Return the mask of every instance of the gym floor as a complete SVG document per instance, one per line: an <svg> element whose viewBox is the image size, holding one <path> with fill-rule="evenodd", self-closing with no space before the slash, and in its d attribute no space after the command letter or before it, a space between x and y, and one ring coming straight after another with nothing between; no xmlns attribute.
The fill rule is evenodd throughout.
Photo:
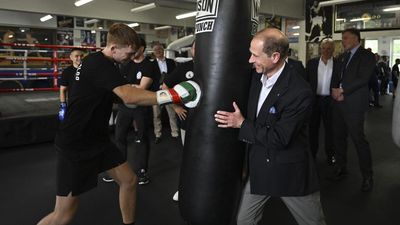
<svg viewBox="0 0 400 225"><path fill-rule="evenodd" d="M349 175L346 179L334 182L327 179L332 169L326 165L324 152L320 150L318 162L321 179L321 199L328 225L348 225L353 224L374 225L378 224L391 225L396 225L400 223L400 217L396 203L400 201L400 149L393 144L391 134L392 100L391 96L383 96L381 102L385 106L381 109L372 109L367 113L365 128L367 137L371 146L374 163L374 190L370 193L362 193L360 189L362 179L359 170L357 157L353 144L349 140ZM45 215L53 210L55 199L55 151L52 143L39 144L5 149L0 150L0 220L2 225L26 225L35 224ZM148 185L138 187L137 200L137 225L186 225L179 213L178 204L172 201L172 197L178 187L179 169L182 153L182 148L179 140L170 137L165 129L162 142L156 145L152 144L149 173L151 181ZM122 223L118 204L118 189L116 183L104 183L99 179L98 187L89 192L82 195L77 215L72 224L77 225L117 225ZM267 203L262 220L259 225L275 224L284 225L296 225L295 221L280 199L273 199Z"/></svg>

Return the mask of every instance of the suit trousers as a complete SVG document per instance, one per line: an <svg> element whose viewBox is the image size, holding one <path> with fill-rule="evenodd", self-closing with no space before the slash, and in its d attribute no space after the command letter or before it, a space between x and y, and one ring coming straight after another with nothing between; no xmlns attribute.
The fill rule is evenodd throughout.
<svg viewBox="0 0 400 225"><path fill-rule="evenodd" d="M168 105L162 106L154 105L153 108L153 117L154 129L154 133L156 137L161 137L162 133L162 128L161 113L162 107L165 107L167 111L169 119L169 121L171 129L171 134L174 138L179 136L177 122L176 114L174 110L172 105Z"/></svg>
<svg viewBox="0 0 400 225"><path fill-rule="evenodd" d="M309 129L310 133L309 137L310 139L310 146L311 152L314 158L316 158L319 146L319 133L320 123L322 119L324 127L324 134L325 149L326 155L328 160L331 160L332 156L334 156L333 140L332 121L332 100L331 96L316 96L310 121L310 125Z"/></svg>
<svg viewBox="0 0 400 225"><path fill-rule="evenodd" d="M335 106L333 110L333 121L334 143L336 163L339 168L345 168L347 163L347 138L349 134L355 146L358 156L359 164L361 172L364 178L370 177L373 173L372 168L372 160L370 147L364 133L364 126L365 112L350 112L344 111L340 106Z"/></svg>
<svg viewBox="0 0 400 225"><path fill-rule="evenodd" d="M281 197L281 199L287 207L299 225L326 225L325 219L320 200L320 192L316 192L305 196L287 197ZM257 225L260 220L261 220L265 204L270 198L270 196L250 194L250 180L248 180L245 186L242 197L238 214L237 225Z"/></svg>
<svg viewBox="0 0 400 225"><path fill-rule="evenodd" d="M115 138L116 144L118 148L123 154L134 170L137 175L141 169L145 169L147 172L150 149L148 134L147 135L146 112L147 108L143 107L139 107L134 109L127 109L119 110L117 115L115 131ZM129 130L133 127L133 122L135 120L138 128L137 137L140 143L135 143L134 151L128 151L128 143L127 139Z"/></svg>

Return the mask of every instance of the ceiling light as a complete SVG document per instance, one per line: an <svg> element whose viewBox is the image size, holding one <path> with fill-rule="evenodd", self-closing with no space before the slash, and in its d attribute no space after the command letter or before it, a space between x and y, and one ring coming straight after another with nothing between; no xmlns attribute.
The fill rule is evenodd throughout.
<svg viewBox="0 0 400 225"><path fill-rule="evenodd" d="M341 4L350 3L362 1L365 1L363 0L329 0L331 1L327 1L321 2L320 1L319 6L323 7L325 6L329 6Z"/></svg>
<svg viewBox="0 0 400 225"><path fill-rule="evenodd" d="M87 20L83 23L88 24L93 24L99 22L99 20L97 19L89 19L91 20Z"/></svg>
<svg viewBox="0 0 400 225"><path fill-rule="evenodd" d="M355 18L350 20L351 22L364 21L371 19L372 18Z"/></svg>
<svg viewBox="0 0 400 225"><path fill-rule="evenodd" d="M293 36L299 36L301 34L299 33L293 33Z"/></svg>
<svg viewBox="0 0 400 225"><path fill-rule="evenodd" d="M133 8L129 11L134 12L141 12L147 10L152 9L158 6L154 3L150 3L148 4L134 8Z"/></svg>
<svg viewBox="0 0 400 225"><path fill-rule="evenodd" d="M169 29L172 27L170 26L161 26L159 27L155 27L154 30L158 30Z"/></svg>
<svg viewBox="0 0 400 225"><path fill-rule="evenodd" d="M176 19L179 19L177 20L191 17L193 17L197 15L197 11L193 11L195 12L191 12L182 14L176 16Z"/></svg>
<svg viewBox="0 0 400 225"><path fill-rule="evenodd" d="M94 34L97 32L95 30L91 30L91 33Z"/></svg>
<svg viewBox="0 0 400 225"><path fill-rule="evenodd" d="M100 30L104 28L100 26L97 28L100 29Z"/></svg>
<svg viewBox="0 0 400 225"><path fill-rule="evenodd" d="M336 21L341 22L345 22L347 20L344 18L336 18Z"/></svg>
<svg viewBox="0 0 400 225"><path fill-rule="evenodd" d="M79 0L74 3L76 7L78 7L88 3L94 0Z"/></svg>
<svg viewBox="0 0 400 225"><path fill-rule="evenodd" d="M44 22L53 18L50 14L45 16L44 16L39 19L41 20L39 21Z"/></svg>
<svg viewBox="0 0 400 225"><path fill-rule="evenodd" d="M399 11L400 9L400 7L393 7L391 8L387 8L383 9L384 12Z"/></svg>
<svg viewBox="0 0 400 225"><path fill-rule="evenodd" d="M296 25L298 26L293 26L292 29L300 29L300 26Z"/></svg>
<svg viewBox="0 0 400 225"><path fill-rule="evenodd" d="M8 38L13 38L14 36L15 35L12 34L8 35Z"/></svg>
<svg viewBox="0 0 400 225"><path fill-rule="evenodd" d="M128 26L132 28L135 27L139 26L139 23L131 23L126 25L128 25Z"/></svg>

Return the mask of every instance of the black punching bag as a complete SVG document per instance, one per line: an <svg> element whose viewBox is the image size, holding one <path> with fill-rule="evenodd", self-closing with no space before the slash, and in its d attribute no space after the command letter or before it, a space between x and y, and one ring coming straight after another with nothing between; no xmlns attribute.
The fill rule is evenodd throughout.
<svg viewBox="0 0 400 225"><path fill-rule="evenodd" d="M203 94L198 107L193 110L188 121L188 129L186 134L181 171L179 190L179 205L182 217L191 225L229 225L234 217L241 191L241 179L245 145L238 140L239 129L226 129L218 128L213 116L217 110L233 111L232 101L236 101L244 114L246 110L251 74L251 65L247 62L250 56L249 49L252 33L258 27L254 23L257 19L257 13L260 0L197 0L196 30L195 77L201 88Z"/></svg>

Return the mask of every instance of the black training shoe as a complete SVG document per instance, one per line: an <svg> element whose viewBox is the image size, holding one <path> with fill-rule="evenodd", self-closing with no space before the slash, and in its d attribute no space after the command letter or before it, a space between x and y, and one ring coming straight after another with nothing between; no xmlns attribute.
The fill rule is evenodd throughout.
<svg viewBox="0 0 400 225"><path fill-rule="evenodd" d="M149 183L150 182L149 177L148 177L145 169L141 169L137 176L138 178L138 184L141 185L145 185Z"/></svg>

